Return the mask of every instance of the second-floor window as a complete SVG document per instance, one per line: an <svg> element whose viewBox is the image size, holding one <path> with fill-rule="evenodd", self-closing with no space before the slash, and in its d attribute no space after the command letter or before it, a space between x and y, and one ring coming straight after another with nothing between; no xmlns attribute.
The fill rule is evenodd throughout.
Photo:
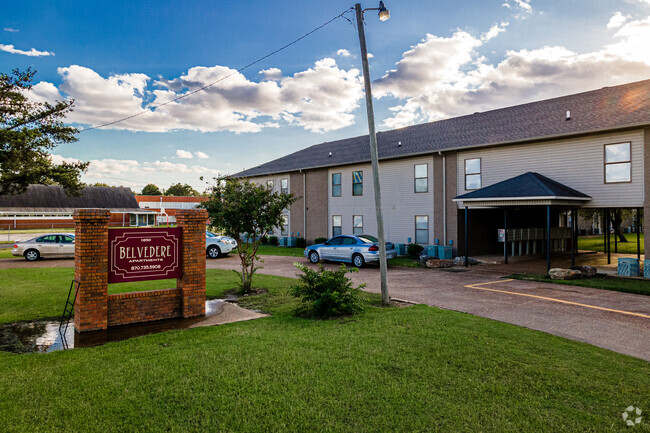
<svg viewBox="0 0 650 433"><path fill-rule="evenodd" d="M428 164L418 164L414 166L414 178L415 176L414 185L414 191L417 193L423 193L428 192Z"/></svg>
<svg viewBox="0 0 650 433"><path fill-rule="evenodd" d="M288 194L289 190L288 183L288 179L286 178L282 179L281 180L281 193L284 194Z"/></svg>
<svg viewBox="0 0 650 433"><path fill-rule="evenodd" d="M605 164L605 183L622 183L631 181L631 147L629 142L623 143L605 145L605 156L604 160Z"/></svg>
<svg viewBox="0 0 650 433"><path fill-rule="evenodd" d="M473 190L480 189L482 184L481 173L481 161L480 157L475 159L465 159L465 190Z"/></svg>
<svg viewBox="0 0 650 433"><path fill-rule="evenodd" d="M332 196L335 197L340 197L341 195L341 173L333 173L332 176Z"/></svg>
<svg viewBox="0 0 650 433"><path fill-rule="evenodd" d="M355 196L362 196L363 194L363 171L354 171L352 172L353 184L352 195Z"/></svg>

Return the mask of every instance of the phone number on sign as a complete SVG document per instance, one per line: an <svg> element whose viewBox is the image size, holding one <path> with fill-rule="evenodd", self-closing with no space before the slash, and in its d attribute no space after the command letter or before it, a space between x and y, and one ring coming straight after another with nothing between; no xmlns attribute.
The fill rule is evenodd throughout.
<svg viewBox="0 0 650 433"><path fill-rule="evenodd" d="M152 270L161 269L161 265L142 265L140 266L132 266L131 269L133 271Z"/></svg>

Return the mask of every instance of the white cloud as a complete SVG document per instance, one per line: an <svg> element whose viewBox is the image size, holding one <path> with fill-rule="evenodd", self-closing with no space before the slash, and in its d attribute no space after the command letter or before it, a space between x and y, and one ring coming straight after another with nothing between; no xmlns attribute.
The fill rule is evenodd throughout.
<svg viewBox="0 0 650 433"><path fill-rule="evenodd" d="M53 52L44 51L40 51L33 48L28 51L17 49L11 44L7 45L3 44L0 44L0 51L4 51L12 54L16 54L23 55L31 57L50 56L54 56Z"/></svg>
<svg viewBox="0 0 650 433"><path fill-rule="evenodd" d="M531 3L531 0L505 0L502 6L515 12L514 18L519 19L525 19L532 14L533 10Z"/></svg>
<svg viewBox="0 0 650 433"><path fill-rule="evenodd" d="M607 29L612 29L619 28L627 21L628 17L624 16L620 11L617 11L610 19L607 25Z"/></svg>
<svg viewBox="0 0 650 433"><path fill-rule="evenodd" d="M282 79L282 73L281 69L277 68L268 68L270 69L263 70L258 73L262 75L263 75L265 81L266 80L278 81Z"/></svg>
<svg viewBox="0 0 650 433"><path fill-rule="evenodd" d="M367 53L367 58L370 59L374 58L374 55L371 53Z"/></svg>
<svg viewBox="0 0 650 433"><path fill-rule="evenodd" d="M187 159L191 159L193 158L193 154L191 152L179 149L177 150L176 151L176 156L179 158Z"/></svg>
<svg viewBox="0 0 650 433"><path fill-rule="evenodd" d="M17 29L9 27L5 27L4 30L4 31L9 32L19 32L19 29Z"/></svg>
<svg viewBox="0 0 650 433"><path fill-rule="evenodd" d="M506 31L506 27L510 24L508 22L504 22L500 24L501 25L497 24L493 25L489 30L489 31L481 35L481 39L484 43L494 38L500 34L501 33Z"/></svg>
<svg viewBox="0 0 650 433"><path fill-rule="evenodd" d="M346 49L340 49L337 51L337 55L343 57L350 57L351 55L351 53Z"/></svg>
<svg viewBox="0 0 650 433"><path fill-rule="evenodd" d="M448 38L427 35L425 39L405 53L395 69L390 71L376 82L373 89L378 97L392 96L401 100L403 104L391 107L392 116L383 122L384 126L391 128L501 107L644 79L650 77L650 52L647 48L647 42L650 38L650 18L623 23L614 35L611 43L591 52L578 53L561 46L545 46L539 48L507 51L503 60L494 66L475 51L486 42L485 38L477 38L463 31L458 31Z"/></svg>
<svg viewBox="0 0 650 433"><path fill-rule="evenodd" d="M209 159L209 155L203 152L199 151L195 152L196 157L200 159Z"/></svg>
<svg viewBox="0 0 650 433"><path fill-rule="evenodd" d="M313 67L283 78L279 69L272 68L262 72L267 76L282 77L277 81L253 82L235 70L221 66L192 68L178 78L154 81L155 89L151 89L150 77L142 73L115 74L105 78L89 68L76 65L57 69L63 80L57 92L51 83L39 83L34 90L34 98L75 98L75 110L66 118L70 121L95 126L139 113L138 117L110 126L110 128L157 132L185 129L203 131L258 132L266 128L275 128L283 124L293 124L313 132L322 132L339 129L354 124L354 111L363 95L360 75L357 69L344 70L338 67L334 59L326 58L315 62ZM205 90L178 101L154 109L155 106L196 90L220 79L224 79Z"/></svg>

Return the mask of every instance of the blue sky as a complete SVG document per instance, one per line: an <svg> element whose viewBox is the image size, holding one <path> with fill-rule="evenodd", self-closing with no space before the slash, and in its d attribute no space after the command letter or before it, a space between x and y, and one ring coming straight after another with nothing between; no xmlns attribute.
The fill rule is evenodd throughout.
<svg viewBox="0 0 650 433"><path fill-rule="evenodd" d="M137 190L150 181L164 187L183 181L202 189L200 178L238 171L314 144L366 133L367 128L363 98L357 34L349 22L341 18L280 53L201 92L152 112L149 104L163 102L211 82L295 39L354 5L348 2L245 1L235 2L126 2L119 2L29 1L4 6L0 24L0 72L31 66L38 71L33 96L36 101L74 97L77 107L68 119L81 129L144 111L145 115L112 127L80 133L78 142L53 149L54 160L77 159L92 161L85 181L130 186ZM593 0L556 1L522 0L436 2L395 0L386 2L392 19L380 23L375 12L367 12L366 25L378 130L383 130L633 81L650 78L650 0L603 1ZM375 3L363 3L363 7L376 7Z"/></svg>

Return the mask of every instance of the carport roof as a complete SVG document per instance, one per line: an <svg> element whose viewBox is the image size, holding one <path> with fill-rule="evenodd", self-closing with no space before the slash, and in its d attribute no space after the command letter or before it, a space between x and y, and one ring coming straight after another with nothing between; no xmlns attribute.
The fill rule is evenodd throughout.
<svg viewBox="0 0 650 433"><path fill-rule="evenodd" d="M545 205L552 204L581 206L585 202L591 200L591 197L545 176L534 172L528 172L523 174L497 183L456 197L453 201L472 206L502 206L525 205Z"/></svg>

